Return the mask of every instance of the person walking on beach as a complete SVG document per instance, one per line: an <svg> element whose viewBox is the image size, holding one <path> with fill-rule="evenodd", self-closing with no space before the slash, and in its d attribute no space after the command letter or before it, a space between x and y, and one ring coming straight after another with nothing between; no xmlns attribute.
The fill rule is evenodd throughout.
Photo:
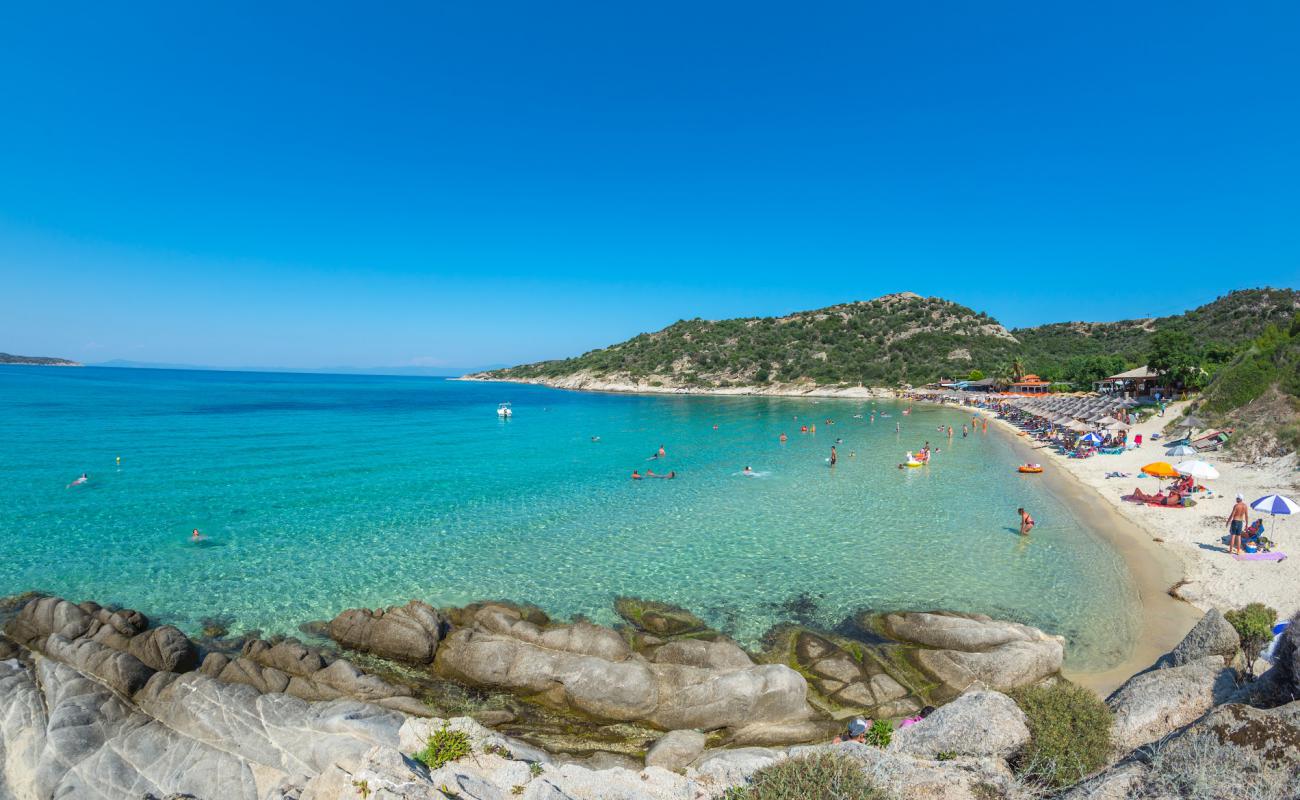
<svg viewBox="0 0 1300 800"><path fill-rule="evenodd" d="M831 447L829 460L830 466L834 467L836 465L838 458L836 448L833 444Z"/></svg>
<svg viewBox="0 0 1300 800"><path fill-rule="evenodd" d="M1018 511L1020 519L1020 527L1019 532L1021 536L1028 536L1032 529L1036 524L1034 520L1022 506Z"/></svg>
<svg viewBox="0 0 1300 800"><path fill-rule="evenodd" d="M1242 494L1237 494L1235 503L1231 510L1228 520L1230 540L1229 547L1229 554L1241 554L1242 536L1243 532L1248 523L1248 509Z"/></svg>

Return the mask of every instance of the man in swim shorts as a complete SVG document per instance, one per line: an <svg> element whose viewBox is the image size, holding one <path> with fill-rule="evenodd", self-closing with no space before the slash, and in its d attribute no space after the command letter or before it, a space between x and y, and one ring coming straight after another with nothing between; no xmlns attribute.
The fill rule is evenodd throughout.
<svg viewBox="0 0 1300 800"><path fill-rule="evenodd" d="M835 466L838 458L836 448L833 444L830 453L829 461L831 466Z"/></svg>
<svg viewBox="0 0 1300 800"><path fill-rule="evenodd" d="M1248 508L1244 502L1244 497L1239 492L1236 496L1236 500L1228 518L1230 540L1229 549L1229 554L1241 554L1242 534L1248 522Z"/></svg>

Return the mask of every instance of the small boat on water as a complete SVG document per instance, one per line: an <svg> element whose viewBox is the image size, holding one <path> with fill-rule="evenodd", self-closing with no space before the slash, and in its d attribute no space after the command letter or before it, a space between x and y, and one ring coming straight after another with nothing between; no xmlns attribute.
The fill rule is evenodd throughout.
<svg viewBox="0 0 1300 800"><path fill-rule="evenodd" d="M510 418L513 414L511 407L511 403L507 402L503 402L498 405L497 412L499 418Z"/></svg>

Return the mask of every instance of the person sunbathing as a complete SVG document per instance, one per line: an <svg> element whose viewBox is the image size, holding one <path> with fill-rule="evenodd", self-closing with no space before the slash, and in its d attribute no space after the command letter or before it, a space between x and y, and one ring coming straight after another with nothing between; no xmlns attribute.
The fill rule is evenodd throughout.
<svg viewBox="0 0 1300 800"><path fill-rule="evenodd" d="M1165 506L1182 506L1182 495L1177 491L1171 489L1167 494L1162 491L1154 495L1146 494L1140 488L1135 490L1131 496L1134 500L1151 504Z"/></svg>

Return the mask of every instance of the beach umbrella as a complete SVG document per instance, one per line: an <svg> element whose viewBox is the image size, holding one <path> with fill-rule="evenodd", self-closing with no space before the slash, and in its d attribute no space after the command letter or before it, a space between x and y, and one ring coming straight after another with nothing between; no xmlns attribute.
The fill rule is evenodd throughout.
<svg viewBox="0 0 1300 800"><path fill-rule="evenodd" d="M1095 433L1089 433L1081 437L1081 441L1095 445L1100 445L1104 440L1100 435L1094 432Z"/></svg>
<svg viewBox="0 0 1300 800"><path fill-rule="evenodd" d="M1250 507L1263 513L1268 513L1275 516L1280 515L1290 515L1300 513L1300 504L1284 496L1273 494L1257 499L1251 503Z"/></svg>
<svg viewBox="0 0 1300 800"><path fill-rule="evenodd" d="M1141 468L1142 472L1151 476L1159 478L1172 478L1179 477L1179 473L1175 470L1173 466L1166 462L1154 462Z"/></svg>
<svg viewBox="0 0 1300 800"><path fill-rule="evenodd" d="M1210 480L1216 479L1220 477L1219 472L1211 465L1206 462L1198 460L1188 460L1175 465L1174 468L1180 475L1189 475L1197 479Z"/></svg>
<svg viewBox="0 0 1300 800"><path fill-rule="evenodd" d="M1183 456L1194 455L1198 453L1198 450L1194 447L1190 445L1178 445L1169 449L1166 454L1170 456Z"/></svg>
<svg viewBox="0 0 1300 800"><path fill-rule="evenodd" d="M1178 422L1177 427L1181 429L1200 429L1204 427L1205 423L1197 417L1188 415Z"/></svg>

